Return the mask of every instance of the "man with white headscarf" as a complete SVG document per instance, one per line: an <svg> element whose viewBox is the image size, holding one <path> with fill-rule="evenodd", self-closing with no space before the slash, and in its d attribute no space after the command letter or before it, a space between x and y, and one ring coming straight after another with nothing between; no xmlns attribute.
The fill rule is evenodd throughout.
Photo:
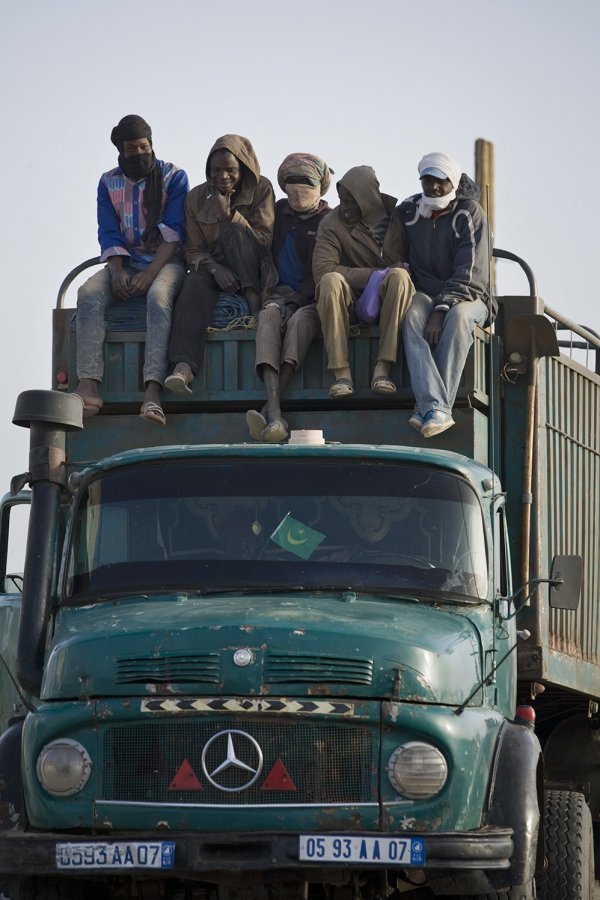
<svg viewBox="0 0 600 900"><path fill-rule="evenodd" d="M479 189L469 177L462 173L459 164L444 153L436 152L425 155L418 166L422 192L407 199L397 209L406 232L411 277L417 289L402 325L404 349L417 404L408 424L428 439L454 426L452 410L464 364L473 340L473 328L491 323L497 310L490 294L490 257L492 247L485 213L479 203Z"/></svg>

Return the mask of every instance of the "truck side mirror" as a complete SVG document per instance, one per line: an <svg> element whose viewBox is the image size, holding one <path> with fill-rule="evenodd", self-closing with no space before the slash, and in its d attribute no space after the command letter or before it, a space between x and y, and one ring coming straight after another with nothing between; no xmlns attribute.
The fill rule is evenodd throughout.
<svg viewBox="0 0 600 900"><path fill-rule="evenodd" d="M576 610L579 604L583 572L583 561L581 556L571 555L557 556L553 560L551 570L549 600L550 607L554 609Z"/></svg>

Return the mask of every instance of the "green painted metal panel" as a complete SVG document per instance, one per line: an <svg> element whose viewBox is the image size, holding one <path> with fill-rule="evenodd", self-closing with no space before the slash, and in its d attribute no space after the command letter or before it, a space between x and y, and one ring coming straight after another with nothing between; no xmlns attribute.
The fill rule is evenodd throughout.
<svg viewBox="0 0 600 900"><path fill-rule="evenodd" d="M172 408L180 408L193 412L203 409L258 406L264 402L264 388L255 371L254 356L255 330L240 329L232 331L208 333L203 367L193 382L193 393L190 398L164 393L164 401ZM141 404L143 393L143 356L145 335L143 331L108 331L105 346L105 376L101 391L108 410L121 411L128 405ZM377 328L365 328L353 334L349 341L350 360L356 389L352 400L383 408L412 407L414 401L407 369L400 347L398 360L391 373L398 387L398 394L390 400L373 395L370 389L370 379L377 360L378 332ZM333 379L327 368L322 340L315 340L304 363L294 375L285 403L306 405L330 402L328 391ZM73 309L56 309L54 313L54 355L52 387L64 390L73 389L76 384L76 340L72 323ZM489 342L489 334L477 328L474 347L469 356L462 378L457 401L459 406L468 405L470 398L476 398L479 408L485 408L487 401L485 353ZM56 380L59 372L66 380Z"/></svg>

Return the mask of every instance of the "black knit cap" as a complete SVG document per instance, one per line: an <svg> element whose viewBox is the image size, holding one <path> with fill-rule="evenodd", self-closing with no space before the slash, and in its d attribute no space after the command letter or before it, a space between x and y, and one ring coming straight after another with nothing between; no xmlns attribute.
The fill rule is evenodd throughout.
<svg viewBox="0 0 600 900"><path fill-rule="evenodd" d="M120 151L124 141L140 140L146 137L152 145L152 134L151 129L147 122L140 116L131 114L122 118L116 126L112 129L111 136L111 141Z"/></svg>

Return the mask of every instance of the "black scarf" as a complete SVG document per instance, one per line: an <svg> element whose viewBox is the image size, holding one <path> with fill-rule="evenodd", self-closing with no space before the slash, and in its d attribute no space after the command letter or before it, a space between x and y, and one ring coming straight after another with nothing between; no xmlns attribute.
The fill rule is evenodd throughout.
<svg viewBox="0 0 600 900"><path fill-rule="evenodd" d="M146 225L142 238L142 242L148 251L155 252L162 239L158 224L162 207L163 189L163 181L162 172L157 162L153 151L149 167L146 172L141 171L132 158L128 159L123 156L123 145L125 141L147 139L152 147L152 135L150 126L142 117L135 115L129 115L122 118L118 124L111 132L111 141L119 150L118 162L125 175L135 181L146 178L143 207Z"/></svg>

